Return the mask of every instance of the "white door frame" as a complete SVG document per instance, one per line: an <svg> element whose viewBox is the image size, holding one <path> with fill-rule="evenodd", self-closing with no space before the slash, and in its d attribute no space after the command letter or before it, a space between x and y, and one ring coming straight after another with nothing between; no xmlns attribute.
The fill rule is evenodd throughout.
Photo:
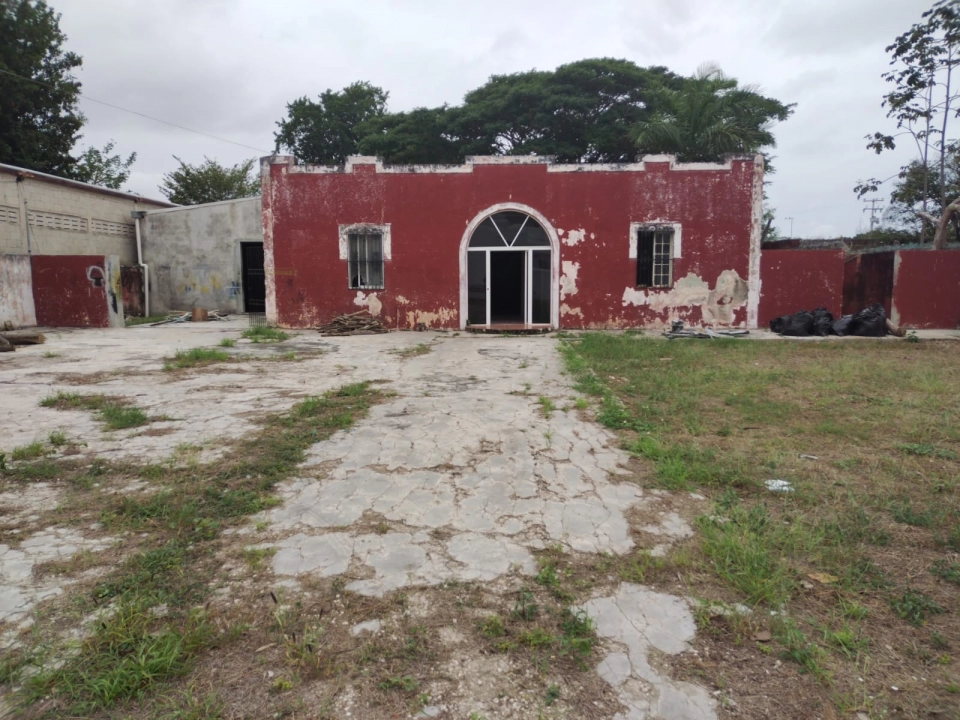
<svg viewBox="0 0 960 720"><path fill-rule="evenodd" d="M536 220L546 232L550 241L551 259L551 316L550 327L559 328L559 292L560 248L559 238L552 224L540 213L531 207L518 203L502 203L488 207L473 218L468 224L461 241L459 262L460 274L460 329L466 329L468 317L468 280L467 275L469 242L474 232L481 223L490 216L503 211L515 211L527 214ZM530 297L531 282L529 276L532 271L532 257L528 251L526 259L524 297L525 295L525 318L531 318ZM487 320L489 326L490 316L490 296L489 287L490 279L489 256L487 254ZM503 251L513 251L545 249L541 247L523 248L504 248L483 248L484 250Z"/></svg>

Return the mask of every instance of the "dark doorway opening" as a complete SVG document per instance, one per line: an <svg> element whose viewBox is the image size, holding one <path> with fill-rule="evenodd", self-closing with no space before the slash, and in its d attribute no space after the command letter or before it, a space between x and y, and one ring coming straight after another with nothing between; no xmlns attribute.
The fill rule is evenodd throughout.
<svg viewBox="0 0 960 720"><path fill-rule="evenodd" d="M525 288L524 277L526 252L490 252L490 324L503 324L508 323L523 324L525 316L524 309Z"/></svg>
<svg viewBox="0 0 960 720"><path fill-rule="evenodd" d="M251 242L241 244L244 309L246 313L265 313L265 284L263 243Z"/></svg>

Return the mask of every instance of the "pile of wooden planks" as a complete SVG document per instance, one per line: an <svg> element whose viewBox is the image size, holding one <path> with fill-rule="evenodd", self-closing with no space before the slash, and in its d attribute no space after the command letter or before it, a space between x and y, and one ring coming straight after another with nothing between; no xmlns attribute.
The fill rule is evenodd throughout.
<svg viewBox="0 0 960 720"><path fill-rule="evenodd" d="M328 323L317 328L318 332L322 335L331 336L357 335L385 333L389 331L379 319L371 315L368 311L364 310L355 313L338 316Z"/></svg>
<svg viewBox="0 0 960 720"><path fill-rule="evenodd" d="M20 332L0 332L0 352L13 352L16 346L40 344L45 343L45 337L42 333Z"/></svg>

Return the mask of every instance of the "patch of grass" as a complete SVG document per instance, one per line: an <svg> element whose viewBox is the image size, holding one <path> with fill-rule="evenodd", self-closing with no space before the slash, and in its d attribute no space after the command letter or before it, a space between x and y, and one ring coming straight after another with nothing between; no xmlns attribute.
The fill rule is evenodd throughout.
<svg viewBox="0 0 960 720"><path fill-rule="evenodd" d="M425 343L420 343L415 346L398 350L392 351L392 353L402 358L407 359L424 355L432 352L431 346Z"/></svg>
<svg viewBox="0 0 960 720"><path fill-rule="evenodd" d="M236 340L231 338L222 338L219 343L219 347L229 348L233 348L236 344Z"/></svg>
<svg viewBox="0 0 960 720"><path fill-rule="evenodd" d="M276 554L277 548L272 547L268 548L245 548L243 551L243 557L245 561L252 569L256 570L260 569L265 565L265 561Z"/></svg>
<svg viewBox="0 0 960 720"><path fill-rule="evenodd" d="M943 559L939 559L930 567L930 572L941 579L954 584L960 586L960 563L948 561Z"/></svg>
<svg viewBox="0 0 960 720"><path fill-rule="evenodd" d="M142 409L135 407L116 406L111 405L104 407L101 411L101 417L108 429L115 430L141 426L148 422L148 418L146 414Z"/></svg>
<svg viewBox="0 0 960 720"><path fill-rule="evenodd" d="M796 584L795 576L788 564L783 561L783 549L789 543L782 529L771 519L765 506L758 505L750 508L739 506L728 509L725 514L699 518L697 524L703 538L703 550L711 567L718 576L739 591L747 604L765 604L772 607L778 607L790 599Z"/></svg>
<svg viewBox="0 0 960 720"><path fill-rule="evenodd" d="M796 663L800 666L803 671L808 672L823 682L828 681L828 675L823 666L824 652L815 642L811 641L792 618L785 616L781 616L772 625L774 639L783 646L781 657Z"/></svg>
<svg viewBox="0 0 960 720"><path fill-rule="evenodd" d="M249 339L254 343L277 342L281 342L289 339L291 335L275 327L263 326L257 326L246 329L242 333L242 337Z"/></svg>
<svg viewBox="0 0 960 720"><path fill-rule="evenodd" d="M550 397L540 396L538 400L542 414L545 418L549 419L554 411L557 409L555 403Z"/></svg>
<svg viewBox="0 0 960 720"><path fill-rule="evenodd" d="M50 351L46 351L42 354L44 358L56 358L61 357L61 354L56 352Z"/></svg>
<svg viewBox="0 0 960 720"><path fill-rule="evenodd" d="M173 357L166 360L164 367L166 371L207 366L213 364L231 361L232 356L224 351L214 348L205 348L199 347L186 350L178 350Z"/></svg>
<svg viewBox="0 0 960 720"><path fill-rule="evenodd" d="M217 634L201 611L190 612L180 622L160 627L153 615L141 604L121 606L112 616L100 621L98 632L83 642L78 655L69 659L59 668L42 671L26 681L25 690L28 703L54 693L67 709L65 714L86 716L102 711L122 701L142 698L155 687L158 681L182 676L187 673L198 655L215 644Z"/></svg>
<svg viewBox="0 0 960 720"><path fill-rule="evenodd" d="M898 596L891 597L890 602L891 607L897 615L911 624L918 627L924 624L929 615L943 613L944 609L927 595L921 591L907 588Z"/></svg>
<svg viewBox="0 0 960 720"><path fill-rule="evenodd" d="M898 450L904 454L909 455L941 458L942 459L953 460L957 459L957 454L952 451L934 446L935 445L924 443L901 443L896 446Z"/></svg>
<svg viewBox="0 0 960 720"><path fill-rule="evenodd" d="M505 636L506 632L503 620L499 615L489 615L481 621L478 625L480 631L485 637L494 638Z"/></svg>
<svg viewBox="0 0 960 720"><path fill-rule="evenodd" d="M82 395L78 393L69 393L59 392L54 395L43 398L40 402L41 407L60 409L80 409L98 413L98 419L105 424L107 428L113 430L124 429L143 425L151 421L143 410L132 405L124 398L99 394L89 395Z"/></svg>
<svg viewBox="0 0 960 720"><path fill-rule="evenodd" d="M50 431L48 435L48 442L54 447L61 447L67 444L68 439L65 433L60 430Z"/></svg>
<svg viewBox="0 0 960 720"><path fill-rule="evenodd" d="M11 453L11 459L18 462L34 460L42 457L48 453L48 448L41 442L35 441L26 445L15 447Z"/></svg>
<svg viewBox="0 0 960 720"><path fill-rule="evenodd" d="M622 447L633 455L634 481L642 487L697 492L715 501L711 513L695 522L696 533L675 554L684 553L689 566L676 568L671 555L664 559L670 571L664 574L643 556L626 556L609 565L622 579L650 584L677 583L706 602L745 602L797 620L776 630L790 659L823 680L836 676L836 688L865 688L857 678L884 667L882 685L911 684L910 672L925 658L928 632L903 625L903 640L876 663L878 639L889 635L890 607L911 624L927 622L953 644L958 632L952 608L960 605L960 588L950 580L959 572L943 552L960 551L960 378L953 344L846 343L666 342L652 338L587 332L557 345L578 391L595 399L599 421L619 434ZM757 629L723 614L711 622L711 642L740 644ZM749 680L748 670L729 666L696 672L715 686ZM930 686L913 695L902 711L944 706L944 693ZM887 697L875 696L869 706L871 716L900 712ZM793 492L773 493L765 485L771 478L788 480ZM838 710L863 709L863 697L844 705L834 698ZM898 578L912 578L909 591L897 586ZM772 650L770 644L752 643L758 653ZM754 707L739 712L762 714Z"/></svg>
<svg viewBox="0 0 960 720"><path fill-rule="evenodd" d="M383 690L389 690L398 691L409 694L417 692L419 688L419 684L417 680L410 676L405 676L401 677L390 677L386 678L379 683L378 687Z"/></svg>

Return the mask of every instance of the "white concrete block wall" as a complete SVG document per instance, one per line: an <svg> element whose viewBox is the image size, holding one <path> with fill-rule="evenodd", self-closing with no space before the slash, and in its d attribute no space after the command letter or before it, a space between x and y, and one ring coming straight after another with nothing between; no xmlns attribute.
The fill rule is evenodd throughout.
<svg viewBox="0 0 960 720"><path fill-rule="evenodd" d="M24 200L29 212L50 213L80 217L86 221L86 228L84 232L30 225L30 250L33 254L54 255L117 255L123 265L136 263L136 248L131 211L156 209L166 206L162 202L105 193L93 186L62 185L33 173L18 183L16 173L0 170L0 253L23 254L28 253ZM94 232L93 224L94 219L123 224L130 227L130 237ZM10 222L10 216L15 213L15 222Z"/></svg>

